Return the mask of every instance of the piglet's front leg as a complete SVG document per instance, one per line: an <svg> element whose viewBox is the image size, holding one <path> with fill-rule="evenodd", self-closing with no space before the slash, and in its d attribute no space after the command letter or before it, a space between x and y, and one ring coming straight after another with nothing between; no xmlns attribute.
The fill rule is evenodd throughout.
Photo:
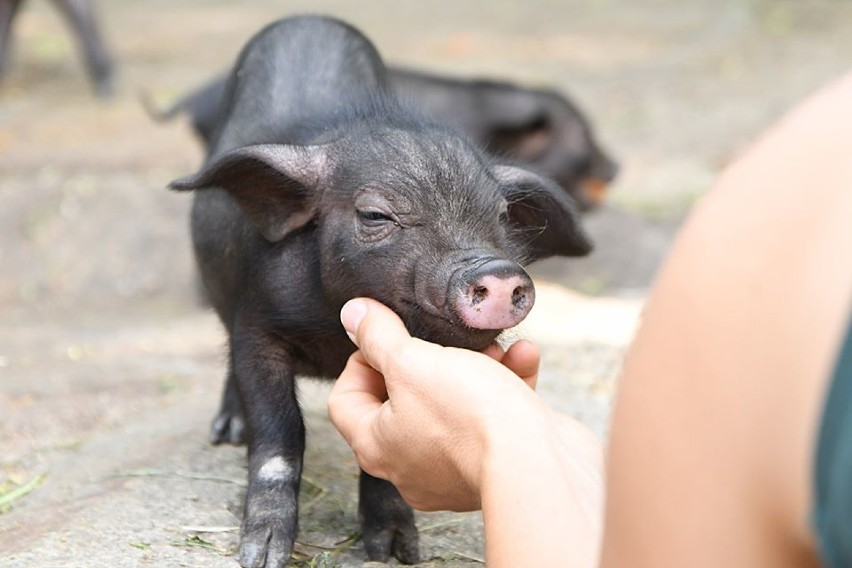
<svg viewBox="0 0 852 568"><path fill-rule="evenodd" d="M272 338L258 332L244 332L232 335L232 352L235 374L245 408L248 439L249 475L241 533L239 556L240 564L245 568L281 568L289 559L298 528L298 498L305 444L305 429L296 397L293 372L286 353Z"/></svg>
<svg viewBox="0 0 852 568"><path fill-rule="evenodd" d="M362 470L360 475L359 492L359 518L362 530L362 537L369 560L384 562L392 555L404 564L415 564L419 562L419 537L411 507L405 502L396 488L390 482L372 476Z"/></svg>

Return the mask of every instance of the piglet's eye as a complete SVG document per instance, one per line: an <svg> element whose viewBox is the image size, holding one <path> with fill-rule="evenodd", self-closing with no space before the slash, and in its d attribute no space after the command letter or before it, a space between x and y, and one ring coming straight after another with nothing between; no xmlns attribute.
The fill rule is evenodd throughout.
<svg viewBox="0 0 852 568"><path fill-rule="evenodd" d="M368 224L389 223L395 223L394 219L388 215L378 210L371 209L367 210L358 210L357 215L361 221Z"/></svg>

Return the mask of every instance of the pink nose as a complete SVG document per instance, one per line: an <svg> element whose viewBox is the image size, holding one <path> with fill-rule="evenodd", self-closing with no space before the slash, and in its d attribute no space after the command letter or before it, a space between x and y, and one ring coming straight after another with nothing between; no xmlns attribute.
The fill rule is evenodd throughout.
<svg viewBox="0 0 852 568"><path fill-rule="evenodd" d="M462 288L455 304L455 311L463 323L472 328L486 330L500 330L515 326L525 318L534 304L535 293L532 281L523 269L516 265L516 269L507 274L505 270L498 270L484 274L482 269L476 271L479 275L474 278L468 278L468 283ZM481 268L487 268L489 263Z"/></svg>

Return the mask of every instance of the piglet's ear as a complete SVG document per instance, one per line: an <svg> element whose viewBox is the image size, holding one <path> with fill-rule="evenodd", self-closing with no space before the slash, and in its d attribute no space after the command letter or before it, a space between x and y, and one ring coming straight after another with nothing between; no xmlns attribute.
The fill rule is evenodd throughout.
<svg viewBox="0 0 852 568"><path fill-rule="evenodd" d="M592 245L581 225L576 207L571 197L554 182L533 172L513 166L497 165L492 168L492 172L500 184L508 205L509 222L517 233L521 242L525 244L531 261L556 255L567 256L584 256L592 250Z"/></svg>
<svg viewBox="0 0 852 568"><path fill-rule="evenodd" d="M197 190L213 188L221 188L229 193L265 238L271 242L277 242L293 231L307 224L315 215L320 192L332 169L328 145L307 146L266 144L244 147L214 157L196 174L173 181L168 187L177 190Z"/></svg>

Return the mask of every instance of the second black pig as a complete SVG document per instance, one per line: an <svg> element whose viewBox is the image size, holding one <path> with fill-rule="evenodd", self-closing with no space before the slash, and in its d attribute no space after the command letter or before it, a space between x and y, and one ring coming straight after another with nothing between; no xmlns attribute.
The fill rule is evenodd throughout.
<svg viewBox="0 0 852 568"><path fill-rule="evenodd" d="M588 122L575 104L554 90L525 88L509 82L480 79L464 79L434 76L411 70L393 69L390 74L392 86L400 95L411 100L437 119L460 129L476 143L495 155L516 160L531 165L560 184L575 200L582 210L588 210L602 203L607 185L615 178L619 167L600 147Z"/></svg>
<svg viewBox="0 0 852 568"><path fill-rule="evenodd" d="M306 16L282 20L264 29L245 47L228 81L220 118L207 161L198 173L172 183L174 190L195 190L192 212L192 234L196 255L209 296L228 333L229 365L226 392L213 432L220 440L247 441L249 468L239 555L243 567L284 566L297 533L297 513L305 434L294 381L296 374L333 378L340 373L354 348L338 321L339 308L351 297L368 295L395 309L415 336L446 345L480 350L524 318L534 302L534 285L520 263L551 255L584 255L591 249L569 198L554 182L518 167L495 162L454 131L417 115L396 101L387 87L385 67L371 43L355 29L330 17ZM361 472L359 514L366 551L371 559L385 561L391 554L406 564L419 561L418 536L411 510L391 484Z"/></svg>

